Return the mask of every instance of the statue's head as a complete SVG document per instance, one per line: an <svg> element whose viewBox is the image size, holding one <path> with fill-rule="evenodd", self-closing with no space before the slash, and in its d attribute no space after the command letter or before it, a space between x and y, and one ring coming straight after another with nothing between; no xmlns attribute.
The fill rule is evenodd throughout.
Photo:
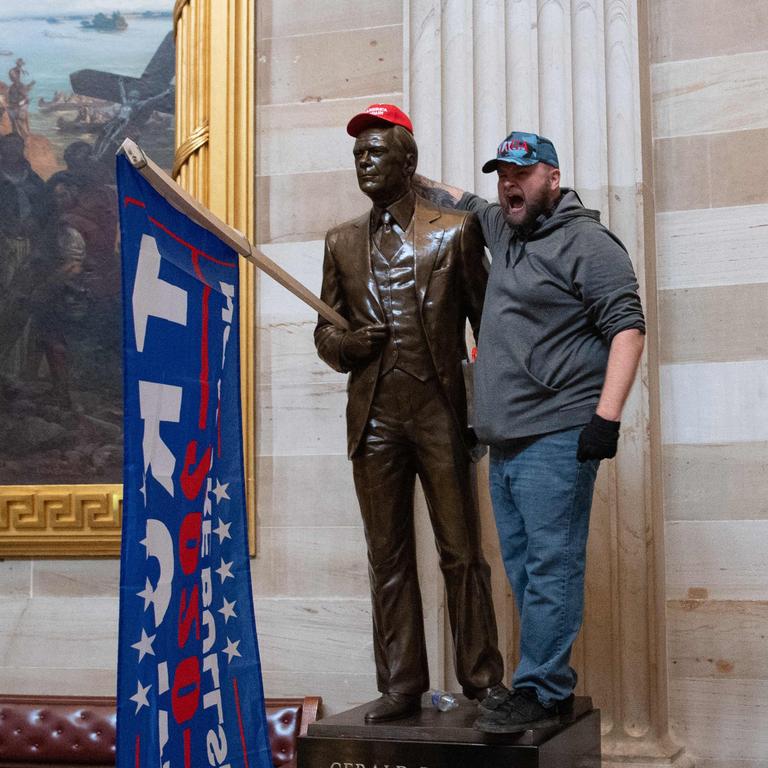
<svg viewBox="0 0 768 768"><path fill-rule="evenodd" d="M412 124L407 115L394 105L374 104L361 113L352 118L347 127L347 132L356 138L354 149L355 167L360 188L377 206L384 207L396 201L410 190L413 175L416 169L418 154L417 148L412 132Z"/></svg>

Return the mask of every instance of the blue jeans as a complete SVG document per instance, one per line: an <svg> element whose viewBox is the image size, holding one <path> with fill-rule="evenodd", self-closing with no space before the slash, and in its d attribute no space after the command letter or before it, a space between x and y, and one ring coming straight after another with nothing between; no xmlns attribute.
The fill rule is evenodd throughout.
<svg viewBox="0 0 768 768"><path fill-rule="evenodd" d="M517 440L503 447L490 447L490 490L505 569L514 593L520 618L521 637L520 662L512 678L514 688L533 688L544 706L568 697L576 684L577 674L570 665L571 649L582 623L587 539L593 491L599 460L578 463L576 456L578 439L582 426L566 430Z"/></svg>

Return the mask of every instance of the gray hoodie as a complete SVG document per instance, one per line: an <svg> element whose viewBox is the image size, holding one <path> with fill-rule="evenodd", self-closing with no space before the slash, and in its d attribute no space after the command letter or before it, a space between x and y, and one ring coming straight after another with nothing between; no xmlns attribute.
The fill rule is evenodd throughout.
<svg viewBox="0 0 768 768"><path fill-rule="evenodd" d="M586 424L594 414L604 380L610 342L618 332L632 328L646 331L634 270L624 245L599 221L599 212L585 208L574 190L563 189L564 194L550 217L541 217L535 230L523 241L505 221L500 207L467 192L457 207L477 213L493 259L485 298L475 370L474 428L481 442L495 446L516 438L546 433Z"/></svg>

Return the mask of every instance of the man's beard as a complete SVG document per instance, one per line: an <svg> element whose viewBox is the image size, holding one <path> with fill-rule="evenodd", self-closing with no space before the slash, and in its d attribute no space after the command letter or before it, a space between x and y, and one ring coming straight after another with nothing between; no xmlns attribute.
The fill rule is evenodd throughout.
<svg viewBox="0 0 768 768"><path fill-rule="evenodd" d="M541 189L534 197L526 197L525 202L526 211L522 220L518 222L514 222L503 207L504 218L512 229L517 237L525 237L533 233L540 225L542 220L550 216L559 201L559 195L554 202L550 202L548 189Z"/></svg>

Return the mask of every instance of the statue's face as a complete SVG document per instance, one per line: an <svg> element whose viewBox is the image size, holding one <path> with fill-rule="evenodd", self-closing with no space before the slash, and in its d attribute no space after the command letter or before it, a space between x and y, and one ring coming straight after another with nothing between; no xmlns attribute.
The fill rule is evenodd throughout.
<svg viewBox="0 0 768 768"><path fill-rule="evenodd" d="M385 127L373 127L363 131L357 136L353 151L358 181L361 191L379 205L387 205L403 196L410 188L413 169L405 151L393 134L393 129Z"/></svg>

